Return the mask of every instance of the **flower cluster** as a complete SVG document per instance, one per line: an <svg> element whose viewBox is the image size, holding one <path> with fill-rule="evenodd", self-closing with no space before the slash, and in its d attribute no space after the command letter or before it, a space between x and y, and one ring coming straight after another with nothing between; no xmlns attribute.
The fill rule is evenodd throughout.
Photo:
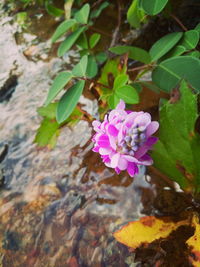
<svg viewBox="0 0 200 267"><path fill-rule="evenodd" d="M157 138L151 135L156 132L159 126L158 122L154 121L151 121L151 117L149 113L143 112L133 112L125 110L125 104L121 99L119 103L116 108L117 109L112 110L109 114L105 116L103 122L97 121L98 120L93 121L93 127L96 133L93 137L94 146L93 151L100 154L102 159L106 166L116 169L115 170L118 174L123 170L127 170L131 177L132 177L139 172L138 165L151 165L153 162L150 156L147 154L148 150L152 148L152 145L156 143Z"/></svg>

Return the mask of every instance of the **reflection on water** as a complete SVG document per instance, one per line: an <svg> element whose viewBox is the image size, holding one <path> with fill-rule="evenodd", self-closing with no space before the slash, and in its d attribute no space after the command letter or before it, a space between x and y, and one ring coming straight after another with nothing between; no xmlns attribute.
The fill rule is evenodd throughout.
<svg viewBox="0 0 200 267"><path fill-rule="evenodd" d="M66 168L66 174L62 179L58 180L54 179L54 169L49 170L49 177L38 176L31 179L29 183L25 186L23 192L16 192L16 188L2 192L1 201L1 209L0 213L1 221L0 232L2 260L3 266L111 266L120 260L123 262L128 250L121 255L120 245L115 242L112 236L112 231L115 229L116 225L139 216L142 205L140 205L140 189L136 184L134 189L126 177L120 177L115 185L115 175L110 173L97 163L91 167L90 162L84 162L84 166L80 167L69 175ZM97 173L93 172L96 164L99 168ZM87 181L83 182L80 181L87 176ZM59 160L56 160L54 165L59 164ZM108 185L105 181L110 178ZM73 265L75 261L78 265ZM137 180L141 183L141 179Z"/></svg>

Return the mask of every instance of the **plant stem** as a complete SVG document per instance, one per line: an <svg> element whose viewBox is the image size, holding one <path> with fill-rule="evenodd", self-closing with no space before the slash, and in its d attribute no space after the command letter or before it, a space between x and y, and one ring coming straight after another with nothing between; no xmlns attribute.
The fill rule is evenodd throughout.
<svg viewBox="0 0 200 267"><path fill-rule="evenodd" d="M121 24L121 5L120 0L117 0L118 17L117 19L118 21L117 26L114 31L112 37L111 44L110 42L110 47L116 46L114 45L117 43L119 35Z"/></svg>
<svg viewBox="0 0 200 267"><path fill-rule="evenodd" d="M91 9L95 8L97 5L101 4L101 2L105 1L103 0L99 0L95 2L91 7Z"/></svg>
<svg viewBox="0 0 200 267"><path fill-rule="evenodd" d="M101 34L106 36L110 38L112 37L111 34L108 33L96 28L92 26L90 26L89 29L93 31Z"/></svg>
<svg viewBox="0 0 200 267"><path fill-rule="evenodd" d="M170 14L170 15L177 23L184 31L188 31L188 30L183 24L174 14Z"/></svg>
<svg viewBox="0 0 200 267"><path fill-rule="evenodd" d="M96 85L110 89L113 89L107 85L97 82L95 80L85 77L78 77L78 79L88 81L95 84Z"/></svg>
<svg viewBox="0 0 200 267"><path fill-rule="evenodd" d="M152 65L147 64L145 65L139 66L128 70L128 72L133 72L138 70L142 70L148 68L148 67L152 67Z"/></svg>

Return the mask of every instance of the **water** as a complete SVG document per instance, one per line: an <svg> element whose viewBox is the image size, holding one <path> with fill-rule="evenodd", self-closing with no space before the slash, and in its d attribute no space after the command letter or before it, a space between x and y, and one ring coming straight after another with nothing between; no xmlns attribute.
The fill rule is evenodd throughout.
<svg viewBox="0 0 200 267"><path fill-rule="evenodd" d="M172 214L177 208L184 209L183 201L179 199L179 195L173 199L174 193L165 198L161 198L170 190L162 190L148 177L141 175L133 180L125 173L117 175L101 163L99 156L91 151L91 139L92 131L90 123L81 120L73 129L67 127L63 128L57 144L54 150L40 149L32 142L41 119L35 110L44 103L52 78L62 66L62 62L58 59L51 56L45 59L33 57L27 59L22 52L24 48L23 42L17 45L14 38L15 28L5 21L9 20L2 16L0 24L0 49L1 53L0 64L0 87L10 88L13 92L0 105L0 151L4 151L1 158L0 173L0 181L5 179L5 184L0 190L0 267L41 267L88 266L92 267L129 266L137 266L134 262L135 255L124 246L116 242L112 234L119 226L131 220L135 220L146 214L151 214L160 211L161 214ZM95 100L90 100L82 97L81 101L85 106L86 110L92 115L96 114L97 104ZM159 97L152 93L148 93L149 97L145 107L152 108ZM76 56L72 50L64 63L68 66ZM8 84L9 79L13 76L17 77L16 82ZM44 46L48 47L49 43L44 41ZM142 264L138 262L138 266L147 266Z"/></svg>

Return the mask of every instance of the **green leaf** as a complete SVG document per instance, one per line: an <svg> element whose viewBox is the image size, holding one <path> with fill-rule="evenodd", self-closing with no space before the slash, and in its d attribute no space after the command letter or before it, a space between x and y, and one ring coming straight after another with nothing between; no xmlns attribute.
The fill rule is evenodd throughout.
<svg viewBox="0 0 200 267"><path fill-rule="evenodd" d="M102 72L101 76L99 80L99 82L106 85L110 85L110 83L111 79L112 79L114 83L114 79L120 74L122 74L126 73L126 67L124 64L123 68L119 67L120 63L120 59L118 58L114 58L116 59L111 59L107 61L102 70Z"/></svg>
<svg viewBox="0 0 200 267"><path fill-rule="evenodd" d="M93 33L95 34L92 34L89 40L89 44L90 48L94 48L99 41L101 37L101 35L97 33Z"/></svg>
<svg viewBox="0 0 200 267"><path fill-rule="evenodd" d="M135 28L139 28L141 25L141 21L142 23L145 19L145 15L146 17L144 10L139 7L139 0L133 0L131 5L128 10L127 15L127 19L130 25Z"/></svg>
<svg viewBox="0 0 200 267"><path fill-rule="evenodd" d="M170 123L174 125L182 138L185 138L186 140L193 134L196 120L198 116L197 105L197 98L195 94L193 94L191 89L190 89L185 81L182 81L181 84L179 91L180 93L180 99L176 102L172 104L168 102L166 105L166 110L168 118L169 116Z"/></svg>
<svg viewBox="0 0 200 267"><path fill-rule="evenodd" d="M187 185L187 182L183 175L181 173L176 167L175 161L168 155L168 150L167 152L166 148L163 143L159 140L154 146L153 152L152 153L152 157L154 162L154 166L158 169L164 174L172 180L177 182L183 190Z"/></svg>
<svg viewBox="0 0 200 267"><path fill-rule="evenodd" d="M88 61L86 73L86 77L91 78L95 77L97 75L98 71L98 65L97 65L95 57L93 55L89 55L88 57Z"/></svg>
<svg viewBox="0 0 200 267"><path fill-rule="evenodd" d="M54 120L46 118L44 118L40 126L37 131L34 142L37 143L38 146L41 147L47 146L51 148L55 147L57 139L57 138L59 135L60 130L59 129L59 124Z"/></svg>
<svg viewBox="0 0 200 267"><path fill-rule="evenodd" d="M26 4L30 3L31 0L21 0L22 3Z"/></svg>
<svg viewBox="0 0 200 267"><path fill-rule="evenodd" d="M72 27L76 24L76 21L73 19L68 19L70 20L63 21L57 28L55 32L52 37L52 41L53 43L55 42L63 35Z"/></svg>
<svg viewBox="0 0 200 267"><path fill-rule="evenodd" d="M81 120L83 115L81 111L79 109L75 108L67 120L65 120L62 124L58 124L56 120L56 111L58 104L58 102L54 103L50 103L47 107L42 107L38 108L38 113L42 116L44 117L39 128L38 128L34 142L40 147L48 146L50 148L54 148L56 144L57 139L60 133L60 127L61 127L65 124L72 126L74 125Z"/></svg>
<svg viewBox="0 0 200 267"><path fill-rule="evenodd" d="M138 93L141 93L142 89L142 85L138 82L134 82L130 84L131 86L135 88Z"/></svg>
<svg viewBox="0 0 200 267"><path fill-rule="evenodd" d="M73 126L77 124L82 118L83 120L83 115L80 111L79 113L80 113L79 117L77 114L77 116L73 116L73 112L70 116L69 119L69 123L68 124L69 126ZM71 118L72 116L72 120ZM76 111L76 108L75 109Z"/></svg>
<svg viewBox="0 0 200 267"><path fill-rule="evenodd" d="M88 42L87 37L84 31L79 37L76 42L76 45L80 48L84 49L88 49Z"/></svg>
<svg viewBox="0 0 200 267"><path fill-rule="evenodd" d="M145 50L141 48L130 46L118 46L108 49L112 52L118 55L122 55L123 54L128 53L129 57L130 58L141 62L146 64L150 63L151 59L149 53Z"/></svg>
<svg viewBox="0 0 200 267"><path fill-rule="evenodd" d="M109 6L109 2L106 1L104 2L97 8L93 10L90 14L90 19L93 19L99 17L102 11L108 6Z"/></svg>
<svg viewBox="0 0 200 267"><path fill-rule="evenodd" d="M123 86L127 84L125 83L127 83L129 79L128 75L124 74L121 74L119 75L115 78L114 83L113 89L118 89L116 88L121 87Z"/></svg>
<svg viewBox="0 0 200 267"><path fill-rule="evenodd" d="M191 140L191 149L193 154L194 162L196 169L195 177L194 186L193 188L195 192L199 193L200 191L200 166L199 162L200 156L200 135L197 133L195 133L195 134Z"/></svg>
<svg viewBox="0 0 200 267"><path fill-rule="evenodd" d="M124 85L126 86L119 87L115 89L115 93L119 98L123 100L128 104L137 104L139 101L139 97L137 92L136 89L129 85Z"/></svg>
<svg viewBox="0 0 200 267"><path fill-rule="evenodd" d="M186 51L186 48L185 47L181 45L176 45L178 46L173 47L170 51L158 60L159 64L160 62L172 57L178 56L182 54Z"/></svg>
<svg viewBox="0 0 200 267"><path fill-rule="evenodd" d="M199 41L199 32L195 30L192 30L185 32L182 39L181 38L180 45L185 47L186 50L190 50L195 48L197 45Z"/></svg>
<svg viewBox="0 0 200 267"><path fill-rule="evenodd" d="M89 50L87 49L82 49L84 50L80 50L79 53L81 58L86 55L89 55Z"/></svg>
<svg viewBox="0 0 200 267"><path fill-rule="evenodd" d="M79 63L75 65L72 71L72 74L77 77L84 77L86 73L88 62L88 56L86 55L82 57Z"/></svg>
<svg viewBox="0 0 200 267"><path fill-rule="evenodd" d="M111 109L115 109L120 100L120 99L116 94L112 94L112 95L108 97L108 104Z"/></svg>
<svg viewBox="0 0 200 267"><path fill-rule="evenodd" d="M151 48L149 52L152 59L152 62L157 60L167 53L167 52L175 46L181 38L183 34L182 32L175 32L166 35L160 39L155 43L154 44Z"/></svg>
<svg viewBox="0 0 200 267"><path fill-rule="evenodd" d="M199 23L195 26L194 30L198 31L200 35L200 23Z"/></svg>
<svg viewBox="0 0 200 267"><path fill-rule="evenodd" d="M198 51L193 51L189 53L186 55L193 57L195 57L199 59L200 57L200 52Z"/></svg>
<svg viewBox="0 0 200 267"><path fill-rule="evenodd" d="M104 52L100 52L95 55L97 62L101 63L101 64L105 62L107 59L107 54Z"/></svg>
<svg viewBox="0 0 200 267"><path fill-rule="evenodd" d="M87 27L81 27L79 28L68 36L67 37L60 45L58 49L58 56L60 57L64 55L73 45L79 37L81 33L85 30L86 30Z"/></svg>
<svg viewBox="0 0 200 267"><path fill-rule="evenodd" d="M63 122L70 116L78 102L81 95L83 91L85 83L86 82L82 80L80 81L79 81L70 88L67 91L62 97L59 102L58 104L56 118L59 124Z"/></svg>
<svg viewBox="0 0 200 267"><path fill-rule="evenodd" d="M54 80L53 83L50 88L48 94L47 99L45 103L45 106L47 106L57 95L65 86L72 78L73 77L71 72L63 71L58 74Z"/></svg>
<svg viewBox="0 0 200 267"><path fill-rule="evenodd" d="M193 94L191 90L187 85L184 80L181 84L179 91L180 91L180 98L173 102L169 101L161 107L160 114L160 122L159 137L160 141L155 145L152 155L154 160L155 167L169 176L169 178L178 182L183 189L188 185L188 179L195 183L195 178L197 173L196 164L194 160L194 150L199 150L199 147L194 148L192 145L194 137L195 139L194 131L196 120L198 116L197 105L197 96Z"/></svg>
<svg viewBox="0 0 200 267"><path fill-rule="evenodd" d="M146 81L139 81L138 83L142 85L144 87L148 88L153 91L157 93L160 93L160 90L158 86L157 86L153 83L149 81L150 82Z"/></svg>
<svg viewBox="0 0 200 267"><path fill-rule="evenodd" d="M27 27L28 17L28 16L27 12L18 12L16 15L16 19L17 25L18 23L20 27L25 28Z"/></svg>
<svg viewBox="0 0 200 267"><path fill-rule="evenodd" d="M56 117L56 112L57 104L59 103L55 102L57 103L51 103L49 104L45 107L39 107L37 110L37 111L39 115L45 117L49 119L55 119Z"/></svg>
<svg viewBox="0 0 200 267"><path fill-rule="evenodd" d="M64 14L64 10L58 8L50 4L46 1L45 3L45 7L48 13L51 15L56 16L54 17L59 17L63 15Z"/></svg>
<svg viewBox="0 0 200 267"><path fill-rule="evenodd" d="M168 0L141 0L141 5L145 12L150 15L155 15L161 12L166 5L168 1Z"/></svg>
<svg viewBox="0 0 200 267"><path fill-rule="evenodd" d="M73 111L69 117L63 122L59 125L64 126L62 125L67 124L68 126L72 126L74 125L82 119L83 115L83 113L77 108L79 107L75 107Z"/></svg>
<svg viewBox="0 0 200 267"><path fill-rule="evenodd" d="M76 20L78 22L82 24L87 24L88 20L88 18L90 10L90 6L89 4L85 4L80 10L75 13L74 17Z"/></svg>
<svg viewBox="0 0 200 267"><path fill-rule="evenodd" d="M200 91L200 60L196 58L188 56L182 56L178 57L174 57L166 60L162 62L153 70L152 75L152 79L155 84L162 90L169 92L174 88L175 88L179 81L184 78L187 81L192 85L192 87L198 91Z"/></svg>

